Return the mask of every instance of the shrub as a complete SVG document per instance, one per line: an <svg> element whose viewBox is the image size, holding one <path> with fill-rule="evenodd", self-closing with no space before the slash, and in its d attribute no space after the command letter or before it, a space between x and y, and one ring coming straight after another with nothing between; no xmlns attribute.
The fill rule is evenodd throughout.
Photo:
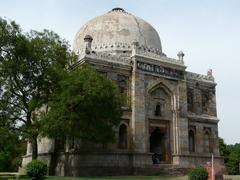
<svg viewBox="0 0 240 180"><path fill-rule="evenodd" d="M27 175L31 177L36 180L39 179L43 178L47 173L47 163L44 161L38 160L34 160L29 163L28 164L26 169L27 173Z"/></svg>
<svg viewBox="0 0 240 180"><path fill-rule="evenodd" d="M207 170L202 167L200 167L192 169L190 173L189 174L189 180L207 180L208 178L208 174Z"/></svg>

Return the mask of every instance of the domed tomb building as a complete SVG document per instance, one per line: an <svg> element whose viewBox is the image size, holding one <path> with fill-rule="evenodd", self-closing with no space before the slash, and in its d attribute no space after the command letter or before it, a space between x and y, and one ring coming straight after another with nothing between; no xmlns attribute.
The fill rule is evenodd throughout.
<svg viewBox="0 0 240 180"><path fill-rule="evenodd" d="M217 118L215 88L216 84L210 69L206 76L186 71L186 66L183 61L184 53L180 51L177 59L167 57L162 51L160 38L156 30L146 21L127 12L120 8L114 8L109 12L91 20L83 26L76 35L73 45L74 50L78 56L78 62L73 66L77 67L83 64L89 64L105 76L117 83L121 92L128 97L123 108L124 112L121 123L115 128L117 142L103 147L99 144L83 143L76 139L68 139L64 143L45 138L41 138L38 143L39 147L38 152L40 158L48 160L50 169L50 173L61 176L95 175L118 175L141 174L145 175L163 173L183 171L185 169L203 165L210 161L212 153L216 161L221 162L218 144L218 125L219 119ZM23 167L31 160L31 149L29 144L27 152L23 159Z"/></svg>

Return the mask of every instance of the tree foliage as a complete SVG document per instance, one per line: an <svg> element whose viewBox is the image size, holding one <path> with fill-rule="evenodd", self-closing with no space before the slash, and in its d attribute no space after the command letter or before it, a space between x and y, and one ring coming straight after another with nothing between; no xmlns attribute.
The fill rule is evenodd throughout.
<svg viewBox="0 0 240 180"><path fill-rule="evenodd" d="M227 170L229 174L239 174L239 170L240 158L240 144L236 143L235 145L228 145L227 148L228 153L229 151L228 157L225 164L226 164Z"/></svg>
<svg viewBox="0 0 240 180"><path fill-rule="evenodd" d="M240 144L237 143L233 145L226 145L223 139L221 138L219 138L219 144L220 154L223 158L224 156L224 162L228 173L232 175L239 174L240 155Z"/></svg>
<svg viewBox="0 0 240 180"><path fill-rule="evenodd" d="M225 144L224 139L223 139L219 137L219 151L221 156L224 157L225 161L226 160L229 154L228 148L226 147L229 147Z"/></svg>
<svg viewBox="0 0 240 180"><path fill-rule="evenodd" d="M50 94L52 93L54 89L58 87L58 83L65 73L68 62L72 61L76 58L69 50L67 42L61 39L58 35L51 31L45 30L42 32L32 31L28 33L23 33L20 27L14 22L9 22L0 18L0 121L4 122L10 128L18 131L21 136L28 139L32 143L33 158L37 158L37 137L39 133L40 125L37 113L42 106L48 102Z"/></svg>
<svg viewBox="0 0 240 180"><path fill-rule="evenodd" d="M26 144L22 139L21 140L18 136L14 131L11 131L5 127L1 126L0 129L0 172L15 171L17 171L21 161L21 154L22 156L24 152L25 154Z"/></svg>
<svg viewBox="0 0 240 180"><path fill-rule="evenodd" d="M112 128L120 123L122 111L121 112L122 99L117 86L112 81L107 79L92 68L83 65L81 68L75 69L69 72L67 77L60 82L61 88L53 94L52 98L49 104L50 110L45 116L44 129L46 134L51 137L58 138L64 138L63 136L77 137L82 140L100 143L106 143L114 141L115 134Z"/></svg>

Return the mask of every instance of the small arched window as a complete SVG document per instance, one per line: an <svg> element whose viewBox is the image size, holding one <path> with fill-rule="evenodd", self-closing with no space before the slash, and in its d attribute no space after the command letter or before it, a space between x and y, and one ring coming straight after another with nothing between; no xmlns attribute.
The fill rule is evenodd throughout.
<svg viewBox="0 0 240 180"><path fill-rule="evenodd" d="M125 124L121 124L119 128L119 133L118 144L118 148L121 149L127 149L127 143L128 145L127 138L127 126Z"/></svg>
<svg viewBox="0 0 240 180"><path fill-rule="evenodd" d="M205 131L204 136L204 152L207 153L211 152L210 145L210 133L207 131Z"/></svg>
<svg viewBox="0 0 240 180"><path fill-rule="evenodd" d="M126 81L123 80L119 82L120 93L125 94L127 90L127 85Z"/></svg>
<svg viewBox="0 0 240 180"><path fill-rule="evenodd" d="M162 113L161 104L157 104L155 110L155 116L162 116Z"/></svg>
<svg viewBox="0 0 240 180"><path fill-rule="evenodd" d="M128 77L124 75L118 74L117 77L117 81L119 88L120 92L123 94L127 94L128 84Z"/></svg>
<svg viewBox="0 0 240 180"><path fill-rule="evenodd" d="M187 98L188 110L192 112L194 111L194 90L189 88L187 90Z"/></svg>
<svg viewBox="0 0 240 180"><path fill-rule="evenodd" d="M207 113L208 112L209 100L209 93L207 92L202 92L202 111L203 113Z"/></svg>
<svg viewBox="0 0 240 180"><path fill-rule="evenodd" d="M193 130L189 130L189 152L195 152L195 135Z"/></svg>

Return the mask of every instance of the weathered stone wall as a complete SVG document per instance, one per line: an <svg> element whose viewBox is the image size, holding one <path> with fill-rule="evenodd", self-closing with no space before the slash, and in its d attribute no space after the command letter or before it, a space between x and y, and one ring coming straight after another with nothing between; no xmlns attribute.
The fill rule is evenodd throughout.
<svg viewBox="0 0 240 180"><path fill-rule="evenodd" d="M151 154L133 153L95 153L91 154L87 153L88 154L68 153L63 153L58 156L56 162L55 175L60 176L98 176L115 175L113 176L122 175L145 175L162 174L164 170L168 169L173 166L157 165L159 166L152 165L151 158ZM165 171L165 174L168 174L170 172ZM176 169L180 167L175 166Z"/></svg>
<svg viewBox="0 0 240 180"><path fill-rule="evenodd" d="M190 154L199 154L204 155L212 153L217 156L219 155L218 134L218 122L216 106L216 102L215 89L216 83L213 81L204 81L199 79L193 78L188 78L187 81L187 90L192 92L192 97L188 97L189 99L193 98L192 107L189 107L188 111L188 115L189 127L195 128L195 151ZM210 135L207 143L205 137L206 132ZM206 152L206 144L209 144L209 152Z"/></svg>
<svg viewBox="0 0 240 180"><path fill-rule="evenodd" d="M200 122L195 120L191 118L189 124L191 127L195 127L196 128L195 145L196 143L195 150L195 154L206 154L206 152L204 152L204 132L206 128L209 130L210 130L211 144L212 148L212 152L208 152L211 153L213 153L215 155L219 155L219 151L218 136L218 127L215 121L214 123L211 122Z"/></svg>
<svg viewBox="0 0 240 180"><path fill-rule="evenodd" d="M43 159L49 161L49 168L54 163L55 166L49 170L57 176L105 176L112 175L116 176L121 175L158 175L162 174L167 175L184 175L188 172L189 168L192 168L206 165L206 162L211 162L211 156L189 155L174 156L173 158L178 162L180 162L179 165L163 164L153 165L151 161L151 154L137 153L98 153L59 153L51 163L50 165L51 156L44 154L39 154L39 159ZM214 157L214 163L222 164L222 159L218 157ZM31 157L25 157L25 162L31 160Z"/></svg>
<svg viewBox="0 0 240 180"><path fill-rule="evenodd" d="M141 141L136 144L142 144L138 148L147 153L149 152L149 135L149 128L150 120L154 120L154 123L161 125L161 121L169 122L170 126L170 146L169 153L177 155L184 154L188 153L188 130L187 107L187 91L186 82L183 80L177 80L169 78L166 78L153 72L149 72L143 71L134 67L133 70L133 78L132 87L133 91L132 95L133 103L133 115L132 122L134 126L135 132L139 133L134 135ZM159 99L166 99L163 115L157 118L154 114L154 108L158 100ZM155 97L152 93L155 91L164 91L159 94L159 97ZM132 61L137 62L141 61L146 62L146 59L138 58ZM174 161L175 164L179 164L179 162ZM148 63L152 60L148 59ZM161 93L164 97L161 97Z"/></svg>
<svg viewBox="0 0 240 180"><path fill-rule="evenodd" d="M211 162L212 160L212 159L211 155L180 155L182 156L173 157L179 160L176 160L179 162L179 166L182 168L192 168L202 166L206 166L207 162ZM215 158L214 156L214 161L216 164L220 164L223 165L223 158L222 158L218 156L216 156Z"/></svg>
<svg viewBox="0 0 240 180"><path fill-rule="evenodd" d="M59 156L56 164L55 174L61 176L82 176L105 175L127 175L132 174L133 167L145 167L146 163L151 164L151 158L143 154L121 153L98 153L88 154L90 153L84 154L68 153L64 153Z"/></svg>
<svg viewBox="0 0 240 180"><path fill-rule="evenodd" d="M188 90L192 90L193 94L193 111L191 112L190 110L190 113L194 113L194 114L199 115L205 114L207 115L216 117L217 115L216 104L216 100L215 89L216 83L212 82L204 82L194 79L187 79L187 88ZM206 107L203 105L206 104Z"/></svg>

